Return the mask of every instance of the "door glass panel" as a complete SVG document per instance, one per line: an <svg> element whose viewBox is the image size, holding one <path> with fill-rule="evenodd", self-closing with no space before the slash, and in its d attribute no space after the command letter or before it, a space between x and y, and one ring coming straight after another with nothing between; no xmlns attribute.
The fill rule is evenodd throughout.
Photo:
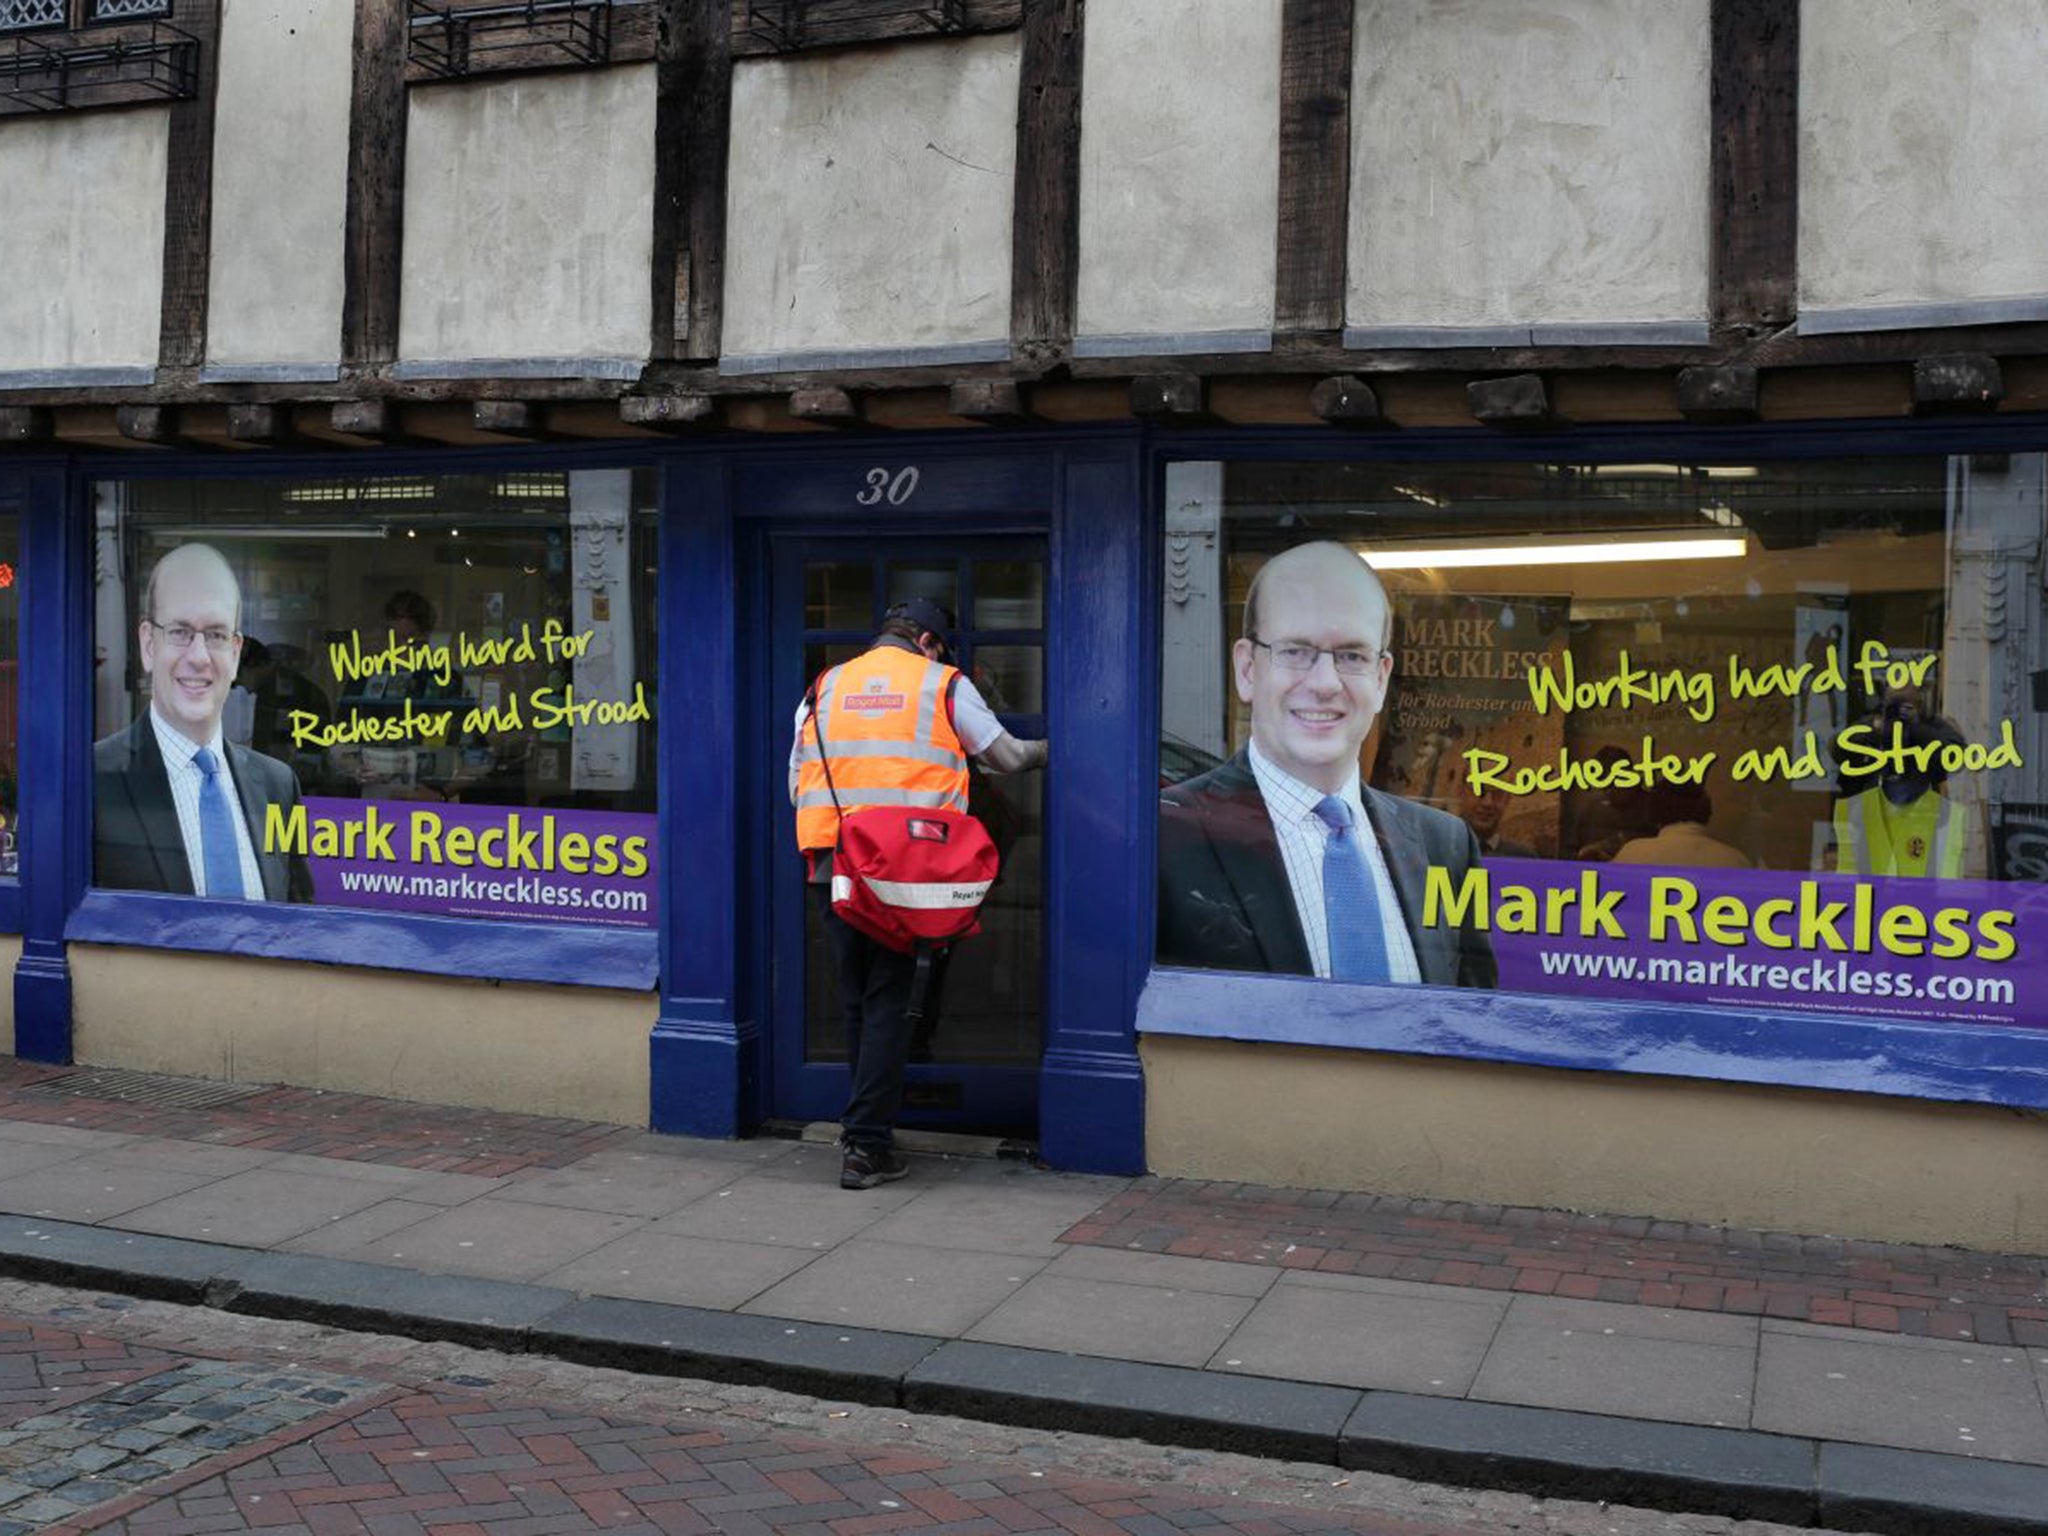
<svg viewBox="0 0 2048 1536"><path fill-rule="evenodd" d="M978 630L1039 630L1044 624L1045 561L977 561L973 568L974 611L971 623Z"/></svg>
<svg viewBox="0 0 2048 1536"><path fill-rule="evenodd" d="M943 964L925 1029L913 1045L903 1123L972 1126L984 1084L1036 1067L1042 1048L1042 894L1044 774L989 776L975 769L970 808L981 818L1002 851L1002 874L980 912L982 932L957 943ZM952 637L961 660L994 711L1010 717L1045 714L1046 561L1028 558L943 557L926 544L918 557L883 562L880 593L873 593L870 562L808 562L804 567L805 623L803 662L807 679L862 652L867 642L842 639L850 633L868 634L879 606L914 596L939 603L962 619ZM807 890L803 929L802 1062L806 1069L842 1067L847 1058L844 1008L832 953L814 909L823 891ZM827 1094L808 1099L810 1114L836 1114L844 1093L842 1072Z"/></svg>
<svg viewBox="0 0 2048 1536"><path fill-rule="evenodd" d="M958 567L956 562L948 561L943 563L891 562L886 569L886 601L893 603L913 597L920 597L937 603L951 613L958 615Z"/></svg>
<svg viewBox="0 0 2048 1536"><path fill-rule="evenodd" d="M979 645L974 650L972 675L976 686L994 712L1000 715L1036 715L1045 713L1043 689L1044 654L1039 645Z"/></svg>
<svg viewBox="0 0 2048 1536"><path fill-rule="evenodd" d="M870 561L851 562L812 562L805 566L805 628L809 630L871 630L873 623L874 572Z"/></svg>

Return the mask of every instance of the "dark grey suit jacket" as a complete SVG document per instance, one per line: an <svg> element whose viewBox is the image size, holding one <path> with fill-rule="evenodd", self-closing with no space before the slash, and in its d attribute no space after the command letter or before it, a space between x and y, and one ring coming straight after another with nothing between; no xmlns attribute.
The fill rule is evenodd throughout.
<svg viewBox="0 0 2048 1536"><path fill-rule="evenodd" d="M1161 793L1157 961L1166 965L1312 975L1310 954L1271 820L1246 754L1241 751L1223 765ZM1493 987L1498 974L1487 934L1474 928L1424 927L1422 917L1426 872L1431 865L1448 868L1454 881L1481 862L1476 841L1464 821L1440 811L1361 786L1361 797L1397 895L1425 984Z"/></svg>
<svg viewBox="0 0 2048 1536"><path fill-rule="evenodd" d="M94 744L94 884L105 888L194 894L194 887L164 761L146 709L126 728ZM300 798L297 777L286 764L233 743L224 746L268 900L309 902L314 898L310 870L303 857L264 851L264 813L267 805L295 806Z"/></svg>

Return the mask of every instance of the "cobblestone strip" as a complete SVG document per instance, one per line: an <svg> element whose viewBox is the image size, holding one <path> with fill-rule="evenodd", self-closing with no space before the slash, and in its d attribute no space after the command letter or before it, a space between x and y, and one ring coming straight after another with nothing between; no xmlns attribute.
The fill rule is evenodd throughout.
<svg viewBox="0 0 2048 1536"><path fill-rule="evenodd" d="M176 1476L226 1453L306 1432L304 1426L387 1391L383 1384L331 1373L228 1362L188 1360L135 1380L102 1386L96 1395L20 1420L0 1433L0 1520L21 1529L76 1520L93 1507L115 1503L140 1486Z"/></svg>
<svg viewBox="0 0 2048 1536"><path fill-rule="evenodd" d="M158 1350L131 1345L46 1324L0 1318L0 1428L61 1408L113 1385L130 1382L174 1366L180 1358Z"/></svg>
<svg viewBox="0 0 2048 1536"><path fill-rule="evenodd" d="M1763 1315L1867 1330L2006 1345L2048 1346L2048 1259L1542 1210L1157 1178L1138 1181L1063 1234L1065 1243L1340 1274L1742 1315Z"/></svg>

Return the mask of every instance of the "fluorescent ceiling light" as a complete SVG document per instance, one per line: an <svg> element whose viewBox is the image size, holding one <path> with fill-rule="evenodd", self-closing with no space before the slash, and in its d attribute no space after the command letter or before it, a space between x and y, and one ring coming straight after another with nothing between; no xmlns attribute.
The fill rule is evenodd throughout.
<svg viewBox="0 0 2048 1536"><path fill-rule="evenodd" d="M387 526L380 524L331 524L327 525L277 524L233 525L211 524L192 530L205 536L267 540L307 540L384 539L390 535Z"/></svg>
<svg viewBox="0 0 2048 1536"><path fill-rule="evenodd" d="M1541 566L1728 558L1739 558L1747 554L1747 540L1737 537L1684 536L1664 539L1652 536L1609 540L1574 540L1534 537L1516 543L1496 545L1402 546L1360 550L1360 557L1376 570L1509 566Z"/></svg>

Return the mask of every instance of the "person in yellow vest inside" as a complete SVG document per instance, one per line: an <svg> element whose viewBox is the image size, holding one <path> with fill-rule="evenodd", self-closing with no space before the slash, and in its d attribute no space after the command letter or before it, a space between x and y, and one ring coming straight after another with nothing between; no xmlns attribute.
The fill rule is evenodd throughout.
<svg viewBox="0 0 2048 1536"><path fill-rule="evenodd" d="M1844 775L1844 793L1832 809L1839 872L1859 875L1961 878L1968 841L1968 812L1941 791L1948 775L1937 760L1885 774L1871 788L1868 774L1860 780ZM1888 691L1877 718L1881 745L1890 746L1894 737L1908 747L1963 740L1955 725L1928 712L1917 688Z"/></svg>
<svg viewBox="0 0 2048 1536"><path fill-rule="evenodd" d="M916 962L851 928L830 909L830 881L841 813L883 804L967 810L970 756L996 773L1044 767L1050 751L1047 742L1019 740L1002 727L972 681L947 662L953 617L936 603L914 597L891 606L868 652L823 674L815 687L816 709L826 728L822 757L809 693L797 710L788 776L799 847L807 860L809 884L837 969L851 1077L849 1100L842 1118L842 1188L861 1190L903 1177L909 1170L893 1143L914 1026L907 1016Z"/></svg>
<svg viewBox="0 0 2048 1536"><path fill-rule="evenodd" d="M1832 814L1837 841L1837 870L1843 873L1883 876L1926 876L1961 878L1968 839L1966 814L1962 807L1932 786L1912 791L1896 779L1881 787L1838 801ZM1900 804L1893 796L1908 791L1913 797Z"/></svg>

